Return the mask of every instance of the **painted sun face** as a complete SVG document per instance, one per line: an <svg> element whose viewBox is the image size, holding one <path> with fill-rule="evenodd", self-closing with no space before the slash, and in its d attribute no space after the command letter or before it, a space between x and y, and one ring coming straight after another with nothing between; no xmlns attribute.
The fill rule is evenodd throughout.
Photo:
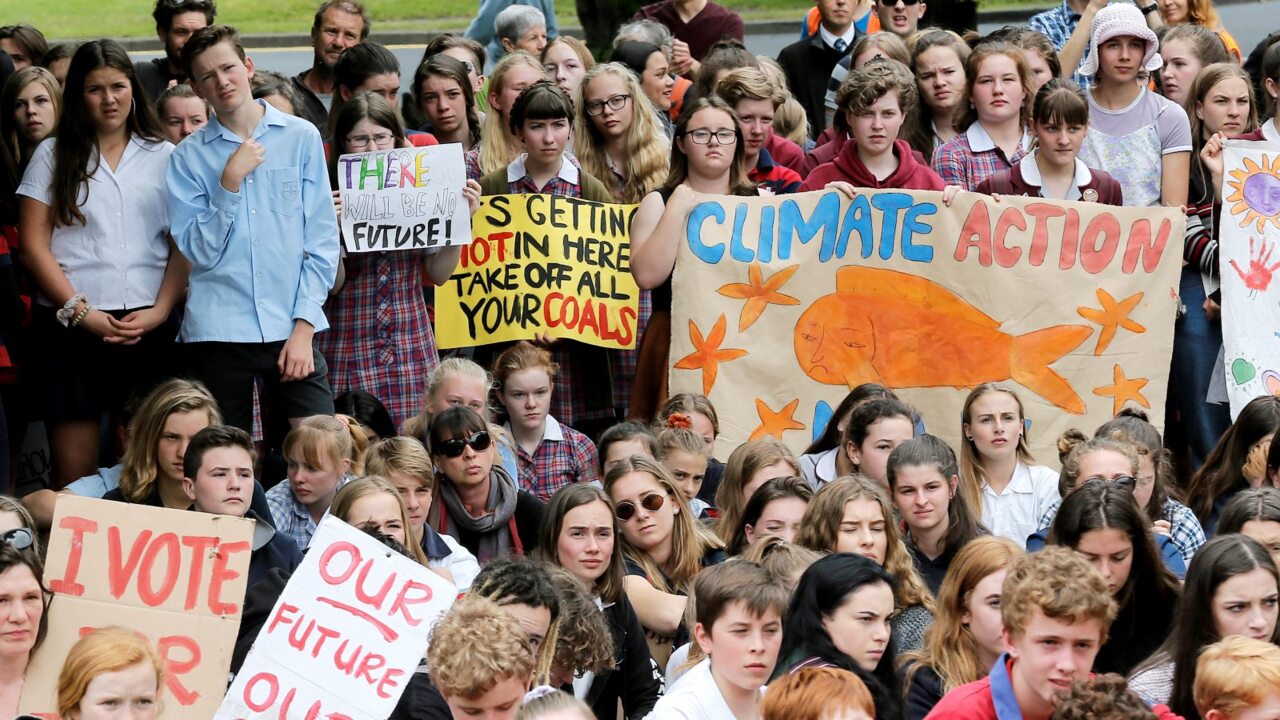
<svg viewBox="0 0 1280 720"><path fill-rule="evenodd" d="M1263 154L1260 166L1250 158L1244 158L1244 168L1229 171L1226 186L1232 193L1225 198L1231 214L1242 228L1256 223L1257 232L1262 233L1269 222L1280 228L1280 155L1272 157Z"/></svg>

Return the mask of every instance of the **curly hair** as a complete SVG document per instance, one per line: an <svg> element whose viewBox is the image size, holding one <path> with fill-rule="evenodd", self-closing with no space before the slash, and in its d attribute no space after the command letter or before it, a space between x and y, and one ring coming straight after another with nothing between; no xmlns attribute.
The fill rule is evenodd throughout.
<svg viewBox="0 0 1280 720"><path fill-rule="evenodd" d="M597 609L592 598L579 580L568 571L558 566L546 566L559 599L561 621L552 659L553 667L570 670L577 674L586 672L601 673L613 668L615 663L613 637L604 614Z"/></svg>
<svg viewBox="0 0 1280 720"><path fill-rule="evenodd" d="M516 678L526 685L533 676L535 664L534 653L529 639L517 620L492 601L480 596L469 594L455 605L432 629L427 655L432 681L444 696L474 698L482 695L504 680Z"/></svg>
<svg viewBox="0 0 1280 720"><path fill-rule="evenodd" d="M1034 611L1040 611L1045 617L1072 623L1087 620L1097 620L1101 627L1100 643L1105 641L1111 623L1117 612L1117 607L1103 577L1084 557L1067 547L1049 546L1039 552L1015 558L1010 564L1002 591L1001 612L1005 631L1011 637L1021 637Z"/></svg>
<svg viewBox="0 0 1280 720"><path fill-rule="evenodd" d="M474 580L468 594L489 599L501 606L520 604L533 608L547 608L550 620L548 630L535 655L534 675L539 682L545 682L549 675L554 651L557 644L561 613L559 595L551 581L546 564L524 557L515 557L495 560L484 567Z"/></svg>
<svg viewBox="0 0 1280 720"><path fill-rule="evenodd" d="M1070 690L1062 696L1050 720L1091 720L1104 717L1110 720L1154 720L1158 717L1150 710L1136 693L1129 689L1126 679L1118 674L1110 673L1096 676L1085 682L1074 681Z"/></svg>

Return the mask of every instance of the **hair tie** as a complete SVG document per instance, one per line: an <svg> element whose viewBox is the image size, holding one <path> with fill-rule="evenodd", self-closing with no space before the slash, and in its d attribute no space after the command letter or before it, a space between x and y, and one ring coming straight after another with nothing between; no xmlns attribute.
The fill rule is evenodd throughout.
<svg viewBox="0 0 1280 720"><path fill-rule="evenodd" d="M682 413L671 413L666 419L665 423L666 427L671 428L692 430L692 421L689 415Z"/></svg>
<svg viewBox="0 0 1280 720"><path fill-rule="evenodd" d="M546 685L541 685L532 689L526 693L523 699L523 703L529 703L546 696L555 694L560 691L557 688Z"/></svg>

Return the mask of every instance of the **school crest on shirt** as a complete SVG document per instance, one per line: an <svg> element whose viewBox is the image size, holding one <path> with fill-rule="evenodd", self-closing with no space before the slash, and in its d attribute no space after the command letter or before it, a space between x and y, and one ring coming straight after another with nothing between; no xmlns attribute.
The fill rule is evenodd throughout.
<svg viewBox="0 0 1280 720"><path fill-rule="evenodd" d="M287 202L294 202L298 201L300 194L298 180L287 180L282 182L281 189L281 198Z"/></svg>

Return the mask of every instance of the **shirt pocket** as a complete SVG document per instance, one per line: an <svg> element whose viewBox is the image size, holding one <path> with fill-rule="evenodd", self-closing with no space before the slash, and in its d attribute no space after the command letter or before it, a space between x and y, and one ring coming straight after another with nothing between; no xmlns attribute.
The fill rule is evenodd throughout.
<svg viewBox="0 0 1280 720"><path fill-rule="evenodd" d="M301 172L297 166L267 170L267 176L270 206L273 212L290 217L301 216L302 208L301 188L302 182Z"/></svg>

